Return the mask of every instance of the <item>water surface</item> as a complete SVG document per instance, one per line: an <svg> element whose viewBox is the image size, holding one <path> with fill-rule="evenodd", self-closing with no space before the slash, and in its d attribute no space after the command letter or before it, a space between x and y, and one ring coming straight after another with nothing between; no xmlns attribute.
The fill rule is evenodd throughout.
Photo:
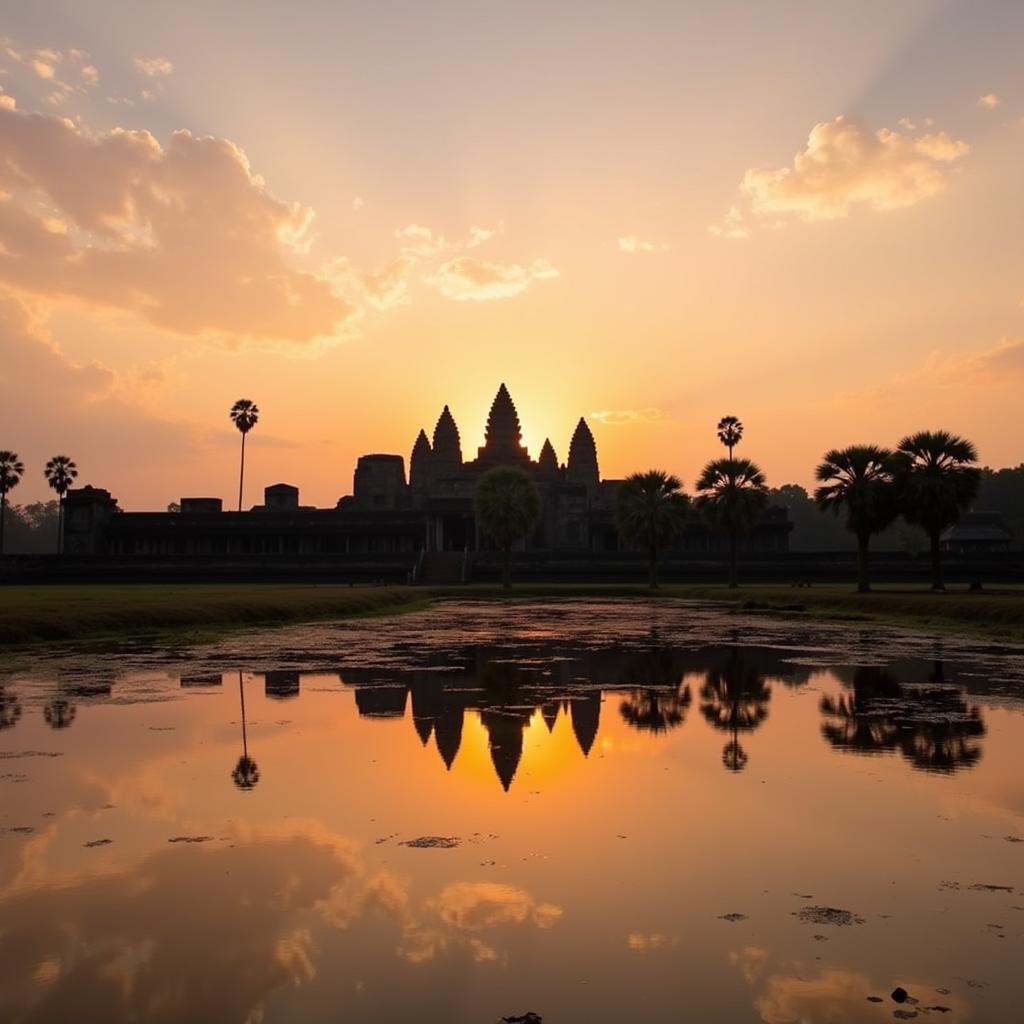
<svg viewBox="0 0 1024 1024"><path fill-rule="evenodd" d="M533 1010L548 1024L582 1021L867 1022L920 1018L980 1022L1017 1020L1024 991L1024 658L1021 651L878 628L786 623L674 602L452 603L410 616L247 632L198 649L136 643L115 651L42 654L0 678L0 1015L3 1021L439 1021L481 1024ZM910 993L904 1004L889 998L896 985Z"/></svg>

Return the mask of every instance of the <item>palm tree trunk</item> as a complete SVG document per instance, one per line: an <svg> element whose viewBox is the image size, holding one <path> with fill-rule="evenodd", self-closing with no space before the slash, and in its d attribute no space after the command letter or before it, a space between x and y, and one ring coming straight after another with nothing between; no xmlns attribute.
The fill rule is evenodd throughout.
<svg viewBox="0 0 1024 1024"><path fill-rule="evenodd" d="M858 593L865 593L870 592L869 565L869 534L860 532L857 536L858 547L857 556L858 580L857 589Z"/></svg>
<svg viewBox="0 0 1024 1024"><path fill-rule="evenodd" d="M244 468L245 446L246 432L242 431L241 449L240 472L238 507L238 512L242 511L244 475Z"/></svg>
<svg viewBox="0 0 1024 1024"><path fill-rule="evenodd" d="M931 530L930 535L931 557L932 591L940 592L945 590L942 577L940 540L940 530Z"/></svg>
<svg viewBox="0 0 1024 1024"><path fill-rule="evenodd" d="M245 712L244 689L241 669L239 671L240 702L241 706L242 734L243 742L243 756L248 759L247 750L246 714Z"/></svg>
<svg viewBox="0 0 1024 1024"><path fill-rule="evenodd" d="M511 545L507 544L504 547L503 576L503 586L506 590L511 588Z"/></svg>
<svg viewBox="0 0 1024 1024"><path fill-rule="evenodd" d="M737 535L735 529L729 531L729 588L737 588L738 584L737 559Z"/></svg>
<svg viewBox="0 0 1024 1024"><path fill-rule="evenodd" d="M6 502L6 491L0 494L0 556L4 555Z"/></svg>
<svg viewBox="0 0 1024 1024"><path fill-rule="evenodd" d="M655 545L651 545L649 549L649 588L656 589L658 585L657 549Z"/></svg>
<svg viewBox="0 0 1024 1024"><path fill-rule="evenodd" d="M57 549L57 553L61 554L63 550L63 530L64 508L64 500L63 495L58 495L58 526Z"/></svg>

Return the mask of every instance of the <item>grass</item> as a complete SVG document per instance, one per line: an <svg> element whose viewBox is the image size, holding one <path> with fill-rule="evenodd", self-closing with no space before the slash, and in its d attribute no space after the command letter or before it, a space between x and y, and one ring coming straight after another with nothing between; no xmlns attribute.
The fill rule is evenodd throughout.
<svg viewBox="0 0 1024 1024"><path fill-rule="evenodd" d="M0 587L0 646L89 640L168 633L199 641L227 628L406 612L445 598L501 599L513 598L554 599L574 597L628 598L653 596L645 586L613 584L521 584L507 592L490 585L438 588L304 584L100 584ZM723 603L740 611L805 618L892 623L933 630L1024 642L1024 587L1007 587L972 595L963 586L935 595L917 586L881 586L869 595L856 594L848 585L824 585L798 589L780 585L753 585L731 590L721 585L668 585L653 593L660 599L684 599Z"/></svg>

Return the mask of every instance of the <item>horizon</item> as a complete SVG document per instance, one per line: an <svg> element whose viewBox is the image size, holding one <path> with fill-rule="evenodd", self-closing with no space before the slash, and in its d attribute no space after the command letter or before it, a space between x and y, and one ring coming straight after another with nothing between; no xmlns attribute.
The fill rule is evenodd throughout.
<svg viewBox="0 0 1024 1024"><path fill-rule="evenodd" d="M917 3L827 12L796 3L702 7L583 5L468 11L460 4L305 9L301 18L273 3L225 3L204 14L200 38L191 12L169 5L74 4L8 5L0 54L0 446L17 451L27 468L14 502L49 499L41 466L58 451L77 461L80 483L108 489L126 509L161 508L187 494L233 495L238 437L227 411L240 395L260 405L247 463L247 505L278 480L298 485L304 502L325 507L349 492L358 456L376 451L409 457L415 437L449 404L468 453L478 448L497 382L508 383L532 458L549 436L561 463L580 415L594 431L603 478L655 467L677 474L689 491L702 465L720 453L714 424L734 412L748 428L740 452L761 464L771 486L810 486L824 451L858 442L891 445L918 429L948 429L977 443L982 466L1019 466L1021 442L1009 430L1024 369L1019 173L1024 147L1024 77L1013 45L1024 29L1024 9L1012 3Z"/></svg>

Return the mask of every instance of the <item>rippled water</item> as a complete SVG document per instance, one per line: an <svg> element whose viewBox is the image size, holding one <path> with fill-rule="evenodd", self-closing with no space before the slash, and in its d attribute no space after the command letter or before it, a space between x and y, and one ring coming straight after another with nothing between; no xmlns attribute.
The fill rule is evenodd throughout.
<svg viewBox="0 0 1024 1024"><path fill-rule="evenodd" d="M888 630L747 618L678 602L449 603L415 615L237 634L197 649L135 643L113 652L66 652L35 658L0 677L0 1021L431 1021L485 1024L532 1010L546 1023L639 1021L869 1022L919 1018L978 1022L1018 1020L1024 991L1024 652Z"/></svg>

